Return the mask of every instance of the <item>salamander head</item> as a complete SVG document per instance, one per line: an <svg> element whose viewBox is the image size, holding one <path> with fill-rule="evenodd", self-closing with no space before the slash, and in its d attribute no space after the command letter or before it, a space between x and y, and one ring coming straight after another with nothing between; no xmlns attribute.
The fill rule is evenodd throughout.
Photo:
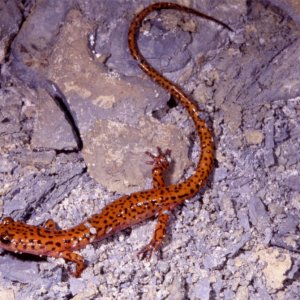
<svg viewBox="0 0 300 300"><path fill-rule="evenodd" d="M9 217L6 217L1 221L0 226L0 248L7 250L13 250L12 247L12 243L15 235L14 232L15 227L14 224L15 223L13 219Z"/></svg>

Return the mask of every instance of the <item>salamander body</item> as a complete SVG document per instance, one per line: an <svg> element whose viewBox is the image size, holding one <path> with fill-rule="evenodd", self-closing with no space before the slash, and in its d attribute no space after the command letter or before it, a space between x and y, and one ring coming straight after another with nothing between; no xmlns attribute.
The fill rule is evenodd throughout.
<svg viewBox="0 0 300 300"><path fill-rule="evenodd" d="M157 222L154 234L149 244L142 248L139 254L143 257L150 257L153 250L157 250L161 246L169 220L170 211L198 193L205 184L213 168L214 154L214 148L212 135L205 122L199 116L199 111L197 107L181 89L162 75L149 64L140 52L137 43L137 36L142 22L152 11L163 9L174 9L193 14L214 22L230 30L226 24L191 8L172 3L161 2L150 5L135 16L129 28L128 41L130 53L137 62L140 68L156 82L165 89L185 107L193 121L201 143L201 154L193 175L183 182L167 186L164 181L163 176L164 171L168 168L170 160L170 150L163 152L159 147L157 156L146 152L151 158L153 182L153 188L123 196L103 208L101 212L92 216L78 225L69 229L59 230L54 220L49 220L42 226L32 226L19 221L15 221L9 217L5 217L0 224L0 248L18 253L29 253L42 256L61 257L76 264L76 271L70 273L78 278L86 266L84 258L73 251L83 248L88 244L100 240L151 217L156 216Z"/></svg>

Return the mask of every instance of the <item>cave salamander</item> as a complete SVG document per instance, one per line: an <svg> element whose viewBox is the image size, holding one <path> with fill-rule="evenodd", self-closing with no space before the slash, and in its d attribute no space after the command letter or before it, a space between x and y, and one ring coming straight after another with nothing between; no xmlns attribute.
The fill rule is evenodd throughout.
<svg viewBox="0 0 300 300"><path fill-rule="evenodd" d="M168 168L170 160L170 150L162 151L159 147L157 155L146 152L151 157L153 166L152 170L153 188L123 196L104 207L100 213L93 215L78 225L68 229L59 229L53 220L49 220L42 226L35 226L14 220L10 217L5 217L0 224L0 248L18 253L28 253L42 256L61 257L76 264L75 272L70 270L72 275L78 277L86 266L84 258L75 251L84 247L88 244L101 240L113 234L149 218L155 216L157 221L153 236L149 243L138 252L143 257L150 257L153 251L159 249L165 236L170 216L170 211L188 199L196 195L205 184L213 168L214 160L214 147L212 135L204 120L199 117L199 109L179 87L167 79L148 63L139 50L137 39L140 27L144 19L153 11L164 9L174 9L193 14L214 22L230 30L226 24L196 10L173 3L162 2L150 5L137 14L132 21L128 33L128 42L130 53L143 71L181 103L193 121L201 143L201 154L194 172L186 181L170 185L166 185L163 178L164 171Z"/></svg>

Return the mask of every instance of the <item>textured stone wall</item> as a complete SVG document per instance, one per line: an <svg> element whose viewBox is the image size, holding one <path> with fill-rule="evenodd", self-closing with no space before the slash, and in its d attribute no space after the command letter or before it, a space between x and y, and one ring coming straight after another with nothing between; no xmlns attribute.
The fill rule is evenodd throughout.
<svg viewBox="0 0 300 300"><path fill-rule="evenodd" d="M300 16L299 1L243 1L239 0L209 1L176 1L196 8L221 20L233 28L233 32L201 19L175 11L154 12L143 24L138 42L145 57L166 76L184 89L204 112L203 116L213 131L216 148L215 169L207 186L201 193L173 213L167 240L161 251L148 262L137 260L136 252L152 237L155 221L151 220L80 251L89 263L81 279L68 277L65 261L58 259L40 259L3 252L0 256L0 299L259 299L295 299L299 298L300 143ZM63 229L77 224L121 195L151 187L151 166L146 164L145 151L155 151L157 146L171 149L173 162L167 177L167 183L183 180L191 174L200 152L193 125L184 109L140 71L127 50L127 32L129 24L135 13L152 2L148 1L89 0L0 1L0 208L1 214L34 224L40 224L52 217ZM74 118L74 124L58 104L63 102ZM81 145L76 130L80 133Z"/></svg>

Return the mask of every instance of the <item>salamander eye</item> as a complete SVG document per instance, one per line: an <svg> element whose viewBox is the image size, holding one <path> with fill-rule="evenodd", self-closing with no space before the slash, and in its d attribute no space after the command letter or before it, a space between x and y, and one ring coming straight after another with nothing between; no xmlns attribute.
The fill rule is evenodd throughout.
<svg viewBox="0 0 300 300"><path fill-rule="evenodd" d="M5 225L13 223L15 221L10 217L5 217L4 219L3 217L2 224L4 224Z"/></svg>
<svg viewBox="0 0 300 300"><path fill-rule="evenodd" d="M3 245L7 245L11 244L11 236L10 236L7 234L1 234L0 237L0 243L5 244Z"/></svg>

